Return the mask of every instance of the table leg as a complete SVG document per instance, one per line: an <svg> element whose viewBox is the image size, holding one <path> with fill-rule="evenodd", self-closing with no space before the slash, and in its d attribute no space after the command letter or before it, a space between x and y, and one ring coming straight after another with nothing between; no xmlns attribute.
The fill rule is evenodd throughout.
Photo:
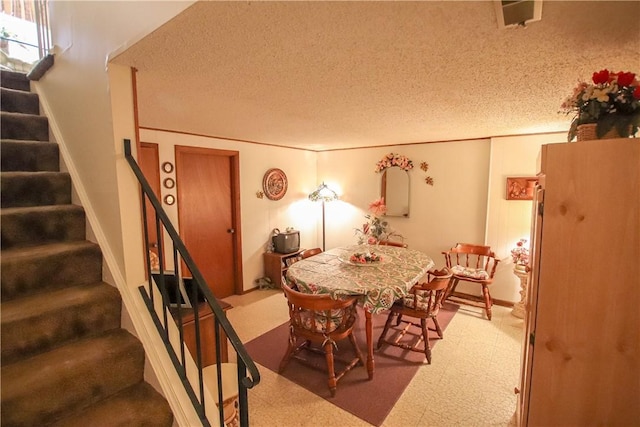
<svg viewBox="0 0 640 427"><path fill-rule="evenodd" d="M369 379L373 379L374 370L375 362L374 364L373 348L372 325L372 315L370 311L365 310L365 324L366 330L367 352L367 367L368 375Z"/></svg>

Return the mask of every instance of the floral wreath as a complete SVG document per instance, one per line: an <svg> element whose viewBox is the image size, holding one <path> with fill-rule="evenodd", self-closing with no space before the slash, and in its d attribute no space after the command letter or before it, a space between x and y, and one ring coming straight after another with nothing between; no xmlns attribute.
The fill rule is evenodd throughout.
<svg viewBox="0 0 640 427"><path fill-rule="evenodd" d="M381 172L387 168L395 166L399 167L403 170L408 171L413 168L413 163L408 157L398 154L390 153L386 155L379 161L376 164L375 172L377 173Z"/></svg>

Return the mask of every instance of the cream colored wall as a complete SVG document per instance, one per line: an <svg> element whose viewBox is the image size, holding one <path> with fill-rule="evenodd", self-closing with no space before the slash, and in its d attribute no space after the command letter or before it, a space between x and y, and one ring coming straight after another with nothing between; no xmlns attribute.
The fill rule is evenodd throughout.
<svg viewBox="0 0 640 427"><path fill-rule="evenodd" d="M169 161L175 164L174 153L174 145L182 145L238 151L240 160L241 222L244 290L248 290L255 287L254 280L264 276L263 265L263 255L273 229L278 228L283 231L289 226L301 231L301 247L315 247L319 212L316 205L308 200L308 194L316 188L316 154L310 151L291 149L190 135L142 129L140 133L141 141L159 144L160 163ZM262 182L265 172L271 168L278 168L284 171L288 180L288 190L282 199L275 201L269 200L266 196L261 199L255 194L262 189ZM173 223L179 227L177 211L177 204L170 206L164 205ZM169 190L162 188L162 198L167 194L176 194L175 189Z"/></svg>
<svg viewBox="0 0 640 427"><path fill-rule="evenodd" d="M493 138L491 143L490 182L488 195L487 226L487 244L492 246L497 256L501 258L494 282L491 287L491 294L493 298L515 302L520 300L520 288L519 281L512 272L514 267L509 253L521 237L530 240L531 215L532 201L506 200L506 178L510 176L536 176L538 169L538 158L541 145L545 144L566 142L566 133L556 133L539 135Z"/></svg>
<svg viewBox="0 0 640 427"><path fill-rule="evenodd" d="M133 43L193 3L188 1L165 2L123 2L97 1L93 2L49 2L51 30L55 49L55 66L40 80L38 89L41 96L48 103L51 113L50 119L57 126L61 139L57 142L64 144L77 169L78 174L84 185L88 197L120 269L124 269L124 257L122 247L123 230L120 221L116 172L116 152L112 125L109 81L106 66L108 55ZM135 135L129 135L133 140Z"/></svg>
<svg viewBox="0 0 640 427"><path fill-rule="evenodd" d="M369 203L380 196L380 174L374 172L375 164L385 155L391 152L407 156L413 161L414 167L408 174L410 178L410 218L395 217L387 218L392 227L402 234L411 248L423 251L430 255L438 266L445 265L441 252L459 241L484 241L485 230L490 140L476 140L324 152L318 154L318 180L339 183L342 190L341 200L327 204L327 248L356 242L354 228L363 226ZM427 174L419 168L422 161L430 164ZM424 180L428 175L434 178L434 186L427 185Z"/></svg>

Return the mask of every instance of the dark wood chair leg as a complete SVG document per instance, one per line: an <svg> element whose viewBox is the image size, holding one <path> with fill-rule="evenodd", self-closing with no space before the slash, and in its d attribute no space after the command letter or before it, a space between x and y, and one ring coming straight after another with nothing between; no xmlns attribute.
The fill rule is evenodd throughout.
<svg viewBox="0 0 640 427"><path fill-rule="evenodd" d="M389 329L394 313L390 312L385 323L385 325L381 334L378 340L377 347L379 350L385 340L386 335Z"/></svg>
<svg viewBox="0 0 640 427"><path fill-rule="evenodd" d="M490 295L489 290L487 285L482 285L482 291L484 299L485 304L485 308L488 319L489 321L492 317L492 313L491 309L492 305L492 300Z"/></svg>
<svg viewBox="0 0 640 427"><path fill-rule="evenodd" d="M333 342L328 342L323 345L324 349L328 372L328 384L330 391L332 397L335 396L337 384L337 380L335 374L334 360L333 353Z"/></svg>
<svg viewBox="0 0 640 427"><path fill-rule="evenodd" d="M436 317L434 316L432 319L435 326L438 337L441 339L443 338L443 332Z"/></svg>
<svg viewBox="0 0 640 427"><path fill-rule="evenodd" d="M350 341L359 360L363 367L364 365L365 367L365 361L363 356L357 344L355 337L353 333L352 333L350 334L349 335L349 341Z"/></svg>
<svg viewBox="0 0 640 427"><path fill-rule="evenodd" d="M284 369L290 360L292 356L296 350L296 339L295 335L291 332L290 335L287 349L279 365L278 372L281 373Z"/></svg>
<svg viewBox="0 0 640 427"><path fill-rule="evenodd" d="M428 332L427 323L427 319L423 318L421 320L420 318L420 323L422 331L424 344L424 351L428 364L432 363L431 362L431 352Z"/></svg>
<svg viewBox="0 0 640 427"><path fill-rule="evenodd" d="M447 299L454 293L459 281L459 279L452 277L451 281L445 293L443 300Z"/></svg>

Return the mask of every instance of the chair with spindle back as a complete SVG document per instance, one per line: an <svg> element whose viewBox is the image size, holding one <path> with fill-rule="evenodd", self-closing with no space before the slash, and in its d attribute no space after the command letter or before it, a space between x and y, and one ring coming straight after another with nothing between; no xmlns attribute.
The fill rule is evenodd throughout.
<svg viewBox="0 0 640 427"><path fill-rule="evenodd" d="M424 352L428 363L431 364L431 350L428 331L435 330L439 338L443 339L443 333L438 321L437 316L452 276L451 271L446 268L428 272L428 282L415 284L408 295L394 303L391 308L384 327L377 344L378 350L385 343L416 352ZM401 323L406 323L405 328L398 332L393 340L385 339L394 317L396 317L396 327ZM412 326L420 328L421 333L413 342L402 339ZM429 328L427 324L428 319L432 319L435 329ZM405 320L406 316L414 319ZM415 319L419 319L419 324Z"/></svg>
<svg viewBox="0 0 640 427"><path fill-rule="evenodd" d="M453 273L452 279L446 294L445 299L450 299L451 301L484 308L488 319L491 320L492 316L491 309L493 302L488 287L493 281L494 275L499 261L489 246L464 243L459 243L448 251L442 252L445 257L446 265ZM466 294L455 293L456 287L460 281L475 283L481 286L482 294L481 298Z"/></svg>
<svg viewBox="0 0 640 427"><path fill-rule="evenodd" d="M349 371L358 364L365 366L364 359L358 347L353 331L356 319L356 306L359 298L352 296L346 296L333 300L329 294L310 294L300 292L294 289L283 278L282 287L289 306L290 326L290 331L287 350L279 366L279 372L283 371L291 359L304 349L315 352L324 352L328 373L328 384L331 396L335 396L338 381ZM346 366L340 372L335 372L334 356L333 349L337 342L348 338L355 352L355 358L345 361ZM320 344L321 348L311 347L311 343Z"/></svg>

